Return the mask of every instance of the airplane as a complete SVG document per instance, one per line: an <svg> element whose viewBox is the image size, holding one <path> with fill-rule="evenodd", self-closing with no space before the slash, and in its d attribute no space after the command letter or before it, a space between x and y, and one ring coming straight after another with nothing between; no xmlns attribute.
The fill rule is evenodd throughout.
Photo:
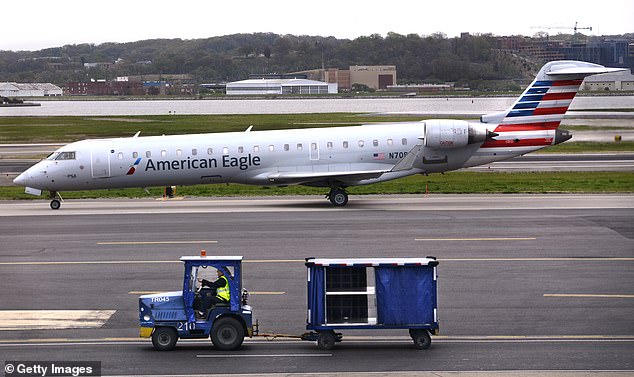
<svg viewBox="0 0 634 377"><path fill-rule="evenodd" d="M49 190L52 209L59 209L62 201L59 191L224 183L237 183L266 186L300 185L330 188L327 197L334 206L341 207L348 203L347 187L382 182L416 174L440 173L504 160L564 142L572 137L571 132L557 128L586 76L623 70L580 61L551 61L543 66L533 81L510 107L502 112L483 115L479 121L440 119L342 127L260 131L253 131L251 126L244 132L213 133L140 137L138 133L132 137L82 140L65 145L15 178L13 183L25 187L25 192L36 195Z"/></svg>

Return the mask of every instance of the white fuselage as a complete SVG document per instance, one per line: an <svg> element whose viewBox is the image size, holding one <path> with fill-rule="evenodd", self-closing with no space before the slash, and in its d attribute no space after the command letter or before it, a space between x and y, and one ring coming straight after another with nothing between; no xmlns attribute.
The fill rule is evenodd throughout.
<svg viewBox="0 0 634 377"><path fill-rule="evenodd" d="M440 172L507 159L542 147L516 148L480 148L482 142L458 148L425 148L425 121L344 127L199 134L86 140L65 145L48 158L30 168L17 179L16 183L42 190L61 191L92 189L181 185L230 182L260 185L302 184L316 186L328 186L333 180L327 174L338 174L337 179L343 187L384 181L414 174ZM424 146L420 154L409 170L389 171L417 145ZM368 177L355 173L368 171L384 172L376 177ZM74 152L71 158L59 158L59 153ZM279 180L274 178L285 175L292 178Z"/></svg>

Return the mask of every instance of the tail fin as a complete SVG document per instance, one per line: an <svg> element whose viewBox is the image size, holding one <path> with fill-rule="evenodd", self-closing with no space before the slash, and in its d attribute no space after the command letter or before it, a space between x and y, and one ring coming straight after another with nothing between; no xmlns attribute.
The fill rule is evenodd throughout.
<svg viewBox="0 0 634 377"><path fill-rule="evenodd" d="M534 80L512 106L503 112L481 116L481 123L498 123L495 132L556 129L559 125L585 77L596 74L621 71L621 68L608 68L596 64L578 61L555 61L544 64Z"/></svg>

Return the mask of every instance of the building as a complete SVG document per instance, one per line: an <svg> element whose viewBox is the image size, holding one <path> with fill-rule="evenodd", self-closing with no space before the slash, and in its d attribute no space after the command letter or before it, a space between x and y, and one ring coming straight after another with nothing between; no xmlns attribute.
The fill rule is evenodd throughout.
<svg viewBox="0 0 634 377"><path fill-rule="evenodd" d="M585 90L596 91L634 91L634 75L627 71L617 72L613 73L590 76L584 80L583 87Z"/></svg>
<svg viewBox="0 0 634 377"><path fill-rule="evenodd" d="M51 83L24 83L6 82L4 83L0 83L0 96L5 97L32 97L55 96L62 96L63 92L61 88Z"/></svg>
<svg viewBox="0 0 634 377"><path fill-rule="evenodd" d="M378 90L385 90L390 85L396 85L396 66L391 65L387 66L350 66L348 70L344 70L336 68L318 69L296 72L290 74L305 74L309 79L320 80L330 83L337 83L339 89L343 91L347 91L351 90L354 84L359 84L364 85L371 89Z"/></svg>
<svg viewBox="0 0 634 377"><path fill-rule="evenodd" d="M387 89L387 85L396 85L396 66L392 65L388 66L350 66L350 79L351 85L358 84L365 85L372 89L379 90Z"/></svg>
<svg viewBox="0 0 634 377"><path fill-rule="evenodd" d="M142 82L118 81L92 81L90 82L68 82L66 85L66 93L69 95L90 95L94 96L105 95L144 95L145 91Z"/></svg>
<svg viewBox="0 0 634 377"><path fill-rule="evenodd" d="M297 94L328 94L337 93L338 89L336 83L329 83L305 79L250 79L241 81L231 82L226 84L226 95L274 95Z"/></svg>
<svg viewBox="0 0 634 377"><path fill-rule="evenodd" d="M412 93L424 93L446 91L450 91L454 89L453 84L409 84L405 85L388 85L386 89L391 92Z"/></svg>

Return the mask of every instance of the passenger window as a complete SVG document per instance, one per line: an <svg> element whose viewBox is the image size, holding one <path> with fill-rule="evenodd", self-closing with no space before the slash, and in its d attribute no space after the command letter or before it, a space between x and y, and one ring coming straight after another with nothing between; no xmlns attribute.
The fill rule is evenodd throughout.
<svg viewBox="0 0 634 377"><path fill-rule="evenodd" d="M238 153L244 153L244 148L243 146L239 146L238 149Z"/></svg>
<svg viewBox="0 0 634 377"><path fill-rule="evenodd" d="M402 138L402 145L407 145L407 138Z"/></svg>
<svg viewBox="0 0 634 377"><path fill-rule="evenodd" d="M151 151L146 151L146 157L149 158L151 157Z"/></svg>
<svg viewBox="0 0 634 377"><path fill-rule="evenodd" d="M198 149L194 148L192 150L192 155L195 156L197 155L197 150Z"/></svg>
<svg viewBox="0 0 634 377"><path fill-rule="evenodd" d="M290 148L289 144L284 144L284 151L289 151L290 149Z"/></svg>
<svg viewBox="0 0 634 377"><path fill-rule="evenodd" d="M120 160L123 160L123 152L118 152L117 158Z"/></svg>
<svg viewBox="0 0 634 377"><path fill-rule="evenodd" d="M229 148L227 147L223 147L223 155L228 155L229 153Z"/></svg>
<svg viewBox="0 0 634 377"><path fill-rule="evenodd" d="M387 144L388 146L392 146L393 144L393 139L387 139Z"/></svg>
<svg viewBox="0 0 634 377"><path fill-rule="evenodd" d="M138 156L138 152L133 152L132 156L135 160Z"/></svg>
<svg viewBox="0 0 634 377"><path fill-rule="evenodd" d="M379 144L378 140L373 140L373 145L374 147L378 147L379 145Z"/></svg>
<svg viewBox="0 0 634 377"><path fill-rule="evenodd" d="M359 140L358 142L358 146L361 148L364 147L364 142L363 140Z"/></svg>
<svg viewBox="0 0 634 377"><path fill-rule="evenodd" d="M259 145L254 145L253 148L253 152L258 153L260 150Z"/></svg>
<svg viewBox="0 0 634 377"><path fill-rule="evenodd" d="M303 145L300 143L297 144L297 149L298 151L302 151L303 149Z"/></svg>
<svg viewBox="0 0 634 377"><path fill-rule="evenodd" d="M207 154L210 155L214 154L213 153L213 148L208 148L207 150Z"/></svg>
<svg viewBox="0 0 634 377"><path fill-rule="evenodd" d="M275 148L274 149L274 145L269 145L268 149L269 149L270 152L273 152Z"/></svg>
<svg viewBox="0 0 634 377"><path fill-rule="evenodd" d="M182 150L181 149L177 149L176 152L176 154L179 158L182 154Z"/></svg>
<svg viewBox="0 0 634 377"><path fill-rule="evenodd" d="M348 148L349 146L349 142L347 141L343 141L343 148Z"/></svg>
<svg viewBox="0 0 634 377"><path fill-rule="evenodd" d="M327 142L327 149L332 149L333 147L333 142Z"/></svg>
<svg viewBox="0 0 634 377"><path fill-rule="evenodd" d="M166 157L167 153L166 154L166 150L161 150L161 155L162 157Z"/></svg>

